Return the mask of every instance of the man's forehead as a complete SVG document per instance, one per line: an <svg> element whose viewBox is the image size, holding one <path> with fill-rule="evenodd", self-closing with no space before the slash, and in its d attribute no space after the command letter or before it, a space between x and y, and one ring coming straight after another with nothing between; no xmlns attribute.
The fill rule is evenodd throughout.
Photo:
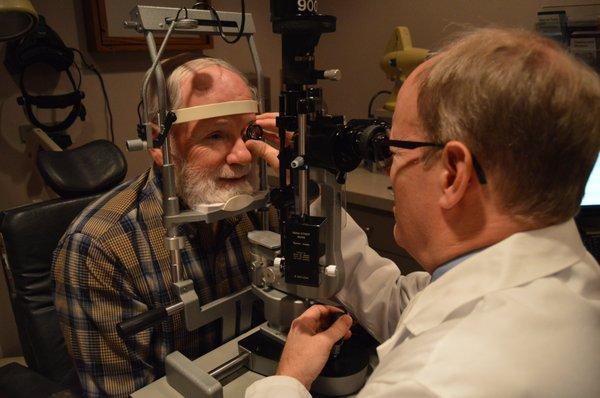
<svg viewBox="0 0 600 398"><path fill-rule="evenodd" d="M233 101L252 100L252 93L248 90L242 90L229 92L224 90L211 90L213 91L203 93L194 91L190 92L186 102L184 100L184 106L189 107L193 106L213 104Z"/></svg>
<svg viewBox="0 0 600 398"><path fill-rule="evenodd" d="M213 118L205 119L206 125L215 127L226 126L230 126L235 125L239 123L247 123L255 120L257 116L253 113L247 113L245 114L238 114L222 116Z"/></svg>
<svg viewBox="0 0 600 398"><path fill-rule="evenodd" d="M174 110L177 116L176 123L221 117L226 117L230 115L252 114L248 117L253 117L258 111L257 103L253 98L251 90L246 83L238 74L223 67L215 65L196 71L190 71L180 83L181 103L179 109Z"/></svg>
<svg viewBox="0 0 600 398"><path fill-rule="evenodd" d="M192 71L187 78L182 80L180 90L184 106L194 106L222 102L249 99L253 97L250 89L243 79L234 72L220 66L210 66L197 71Z"/></svg>

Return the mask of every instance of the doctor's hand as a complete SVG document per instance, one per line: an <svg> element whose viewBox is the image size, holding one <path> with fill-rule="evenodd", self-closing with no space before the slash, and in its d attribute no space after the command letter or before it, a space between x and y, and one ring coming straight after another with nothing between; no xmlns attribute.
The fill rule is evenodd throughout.
<svg viewBox="0 0 600 398"><path fill-rule="evenodd" d="M278 172L279 168L279 161L278 157L279 151L264 141L254 140L249 140L245 142L245 143L248 150L252 155L253 158L261 158L265 160L268 165Z"/></svg>
<svg viewBox="0 0 600 398"><path fill-rule="evenodd" d="M277 370L277 375L291 376L300 381L308 390L323 368L328 359L333 345L342 338L349 339L351 334L352 318L348 315L342 315L331 325L332 317L344 312L336 307L320 305L314 305L293 321Z"/></svg>
<svg viewBox="0 0 600 398"><path fill-rule="evenodd" d="M266 113L257 115L254 124L259 125L263 130L263 136L265 141L250 140L246 141L246 145L253 157L258 157L264 159L268 165L277 171L279 170L279 161L278 157L279 151L272 146L279 146L280 141L279 138L278 129L276 125L276 117L280 114L276 112ZM286 147L290 144L293 133L289 132L286 132Z"/></svg>
<svg viewBox="0 0 600 398"><path fill-rule="evenodd" d="M257 114L254 124L259 125L263 130L263 136L268 143L279 146L280 141L279 138L278 128L276 125L276 119L280 114L277 112L270 112L270 113ZM286 132L286 147L289 146L293 133L289 132Z"/></svg>

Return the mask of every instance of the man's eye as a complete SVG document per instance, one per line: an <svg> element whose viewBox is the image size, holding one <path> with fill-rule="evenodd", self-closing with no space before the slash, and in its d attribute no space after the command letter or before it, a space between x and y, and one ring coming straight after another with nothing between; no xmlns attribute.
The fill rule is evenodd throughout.
<svg viewBox="0 0 600 398"><path fill-rule="evenodd" d="M224 138L224 134L221 132L213 132L207 136L207 139L212 140L220 140Z"/></svg>

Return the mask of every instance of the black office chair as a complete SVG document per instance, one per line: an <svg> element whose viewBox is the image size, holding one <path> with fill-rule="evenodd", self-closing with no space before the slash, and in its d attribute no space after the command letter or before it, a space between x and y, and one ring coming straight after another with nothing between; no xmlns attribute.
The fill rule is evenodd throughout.
<svg viewBox="0 0 600 398"><path fill-rule="evenodd" d="M38 158L38 166L44 179L62 198L42 202L0 212L0 225L4 256L3 266L19 336L27 368L13 362L0 368L0 396L17 397L38 397L56 394L62 396L79 395L80 389L77 375L67 352L54 307L51 286L51 263L52 253L61 237L69 225L83 209L105 191L123 181L127 168L123 155L117 147L106 141L95 141L73 150L61 152L41 152Z"/></svg>

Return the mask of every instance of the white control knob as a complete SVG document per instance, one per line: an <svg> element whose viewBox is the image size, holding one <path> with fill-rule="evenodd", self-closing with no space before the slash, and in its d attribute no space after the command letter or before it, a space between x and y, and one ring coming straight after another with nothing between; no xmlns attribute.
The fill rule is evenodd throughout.
<svg viewBox="0 0 600 398"><path fill-rule="evenodd" d="M329 70L325 70L323 74L325 79L336 81L337 81L341 80L342 76L341 75L341 71L338 69L331 69Z"/></svg>
<svg viewBox="0 0 600 398"><path fill-rule="evenodd" d="M331 277L335 277L337 272L337 268L336 265L329 265L325 267L325 275Z"/></svg>
<svg viewBox="0 0 600 398"><path fill-rule="evenodd" d="M273 266L278 270L280 270L283 263L284 258L282 257L275 257L273 261Z"/></svg>
<svg viewBox="0 0 600 398"><path fill-rule="evenodd" d="M291 167L295 169L300 167L304 165L304 158L300 156L298 156L290 163Z"/></svg>

